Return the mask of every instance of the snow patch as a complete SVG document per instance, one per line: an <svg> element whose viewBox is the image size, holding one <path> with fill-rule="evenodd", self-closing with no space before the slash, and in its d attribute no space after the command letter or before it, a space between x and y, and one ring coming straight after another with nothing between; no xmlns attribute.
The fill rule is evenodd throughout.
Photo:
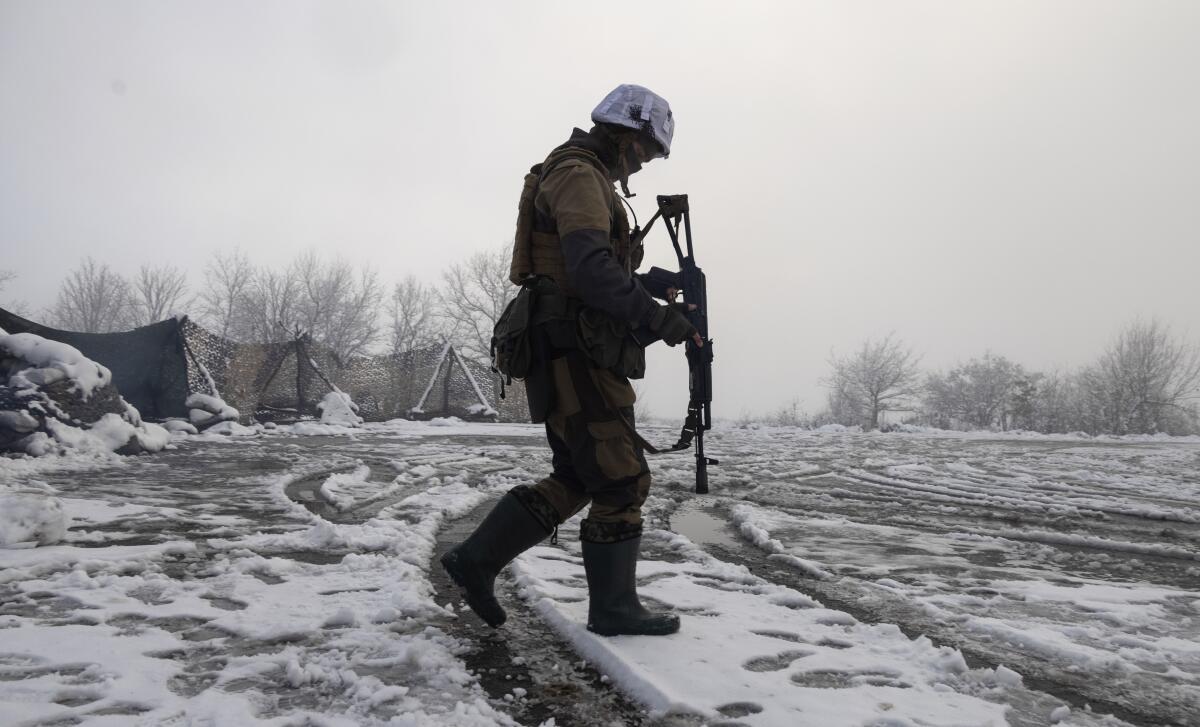
<svg viewBox="0 0 1200 727"><path fill-rule="evenodd" d="M758 578L743 568L717 560L677 535L654 530L645 537L664 542L686 561L679 563L643 559L638 565L641 597L680 615L681 631L670 636L604 638L586 631L588 600L582 565L578 557L565 557L561 548L539 546L519 557L513 566L521 594L590 664L657 715L678 712L696 714L707 720L721 720L736 709L738 722L757 727L792 727L797 724L856 727L866 724L914 724L952 726L1005 724L1005 706L974 696L968 682L982 677L967 670L961 652L933 645L927 638L908 639L894 624L865 625L846 614L825 608L802 593ZM569 556L579 555L574 539L562 538Z"/></svg>
<svg viewBox="0 0 1200 727"><path fill-rule="evenodd" d="M217 396L198 393L192 393L185 401L185 405L189 410L189 421L197 428L204 429L221 422L237 421L241 413L235 408L227 404L224 400Z"/></svg>
<svg viewBox="0 0 1200 727"><path fill-rule="evenodd" d="M72 383L71 390L86 400L98 389L111 383L111 372L103 366L87 358L77 349L64 343L50 340L31 333L20 333L0 336L0 353L28 363L32 366L11 374L8 384L17 389L38 388L62 380L68 380Z"/></svg>
<svg viewBox="0 0 1200 727"><path fill-rule="evenodd" d="M58 543L65 536L69 523L62 501L56 497L53 489L46 485L35 481L21 487L0 484L0 547L28 547Z"/></svg>
<svg viewBox="0 0 1200 727"><path fill-rule="evenodd" d="M137 409L121 399L112 384L111 372L70 346L29 333L0 336L0 386L8 391L16 405L0 413L0 425L19 436L7 440L5 447L34 456L64 453L69 450L89 452L126 450L157 452L167 447L171 436L163 427L143 422ZM100 401L76 410L102 390ZM95 421L81 421L75 417L85 417Z"/></svg>
<svg viewBox="0 0 1200 727"><path fill-rule="evenodd" d="M355 427L361 426L364 421L358 414L359 407L353 402L348 394L340 391L331 391L325 395L321 402L316 405L322 414L320 420L322 424Z"/></svg>

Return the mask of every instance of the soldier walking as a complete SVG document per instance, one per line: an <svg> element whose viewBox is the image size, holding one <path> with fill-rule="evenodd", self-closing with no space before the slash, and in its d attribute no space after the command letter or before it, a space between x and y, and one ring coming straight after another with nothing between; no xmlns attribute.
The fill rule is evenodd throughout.
<svg viewBox="0 0 1200 727"><path fill-rule="evenodd" d="M525 384L533 422L544 423L552 455L552 473L532 486L518 485L504 496L469 538L442 557L443 567L462 590L471 609L493 628L507 619L494 594L494 581L500 570L520 553L542 541L560 524L591 504L579 530L589 592L588 629L602 635L676 633L679 617L643 608L636 593L636 566L642 534L641 509L651 486L651 474L633 426L635 394L629 380L645 374L644 347L657 339L674 346L690 338L703 343L677 303L659 304L653 298L672 299L674 291L659 290L635 273L642 259L641 241L633 238L615 182L628 197L628 178L651 160L668 156L675 127L668 101L639 85L620 85L592 111L593 127L587 132L578 129L527 176L518 222L511 277L514 283L536 287L532 365Z"/></svg>

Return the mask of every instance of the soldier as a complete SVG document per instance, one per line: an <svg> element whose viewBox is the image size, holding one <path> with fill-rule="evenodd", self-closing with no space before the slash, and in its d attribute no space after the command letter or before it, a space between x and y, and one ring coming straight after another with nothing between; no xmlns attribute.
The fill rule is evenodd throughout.
<svg viewBox="0 0 1200 727"><path fill-rule="evenodd" d="M660 339L673 346L691 337L700 346L702 341L677 304L659 305L635 271L643 257L640 240L631 238L627 217L613 185L617 181L628 197L628 178L652 159L668 157L675 125L667 101L641 86L621 84L592 111L593 128L586 132L578 129L526 177L511 275L514 283L537 280L533 367L525 383L533 422L544 422L552 456L553 473L532 486L519 485L506 494L467 540L441 558L444 568L465 593L467 603L489 626L498 627L507 617L492 592L497 574L512 559L541 540L590 503L579 530L589 591L588 629L599 634L670 634L679 630L679 617L645 610L636 594L636 567L642 532L641 507L652 483L649 469L633 425L635 394L628 378L644 374L644 345ZM654 290L654 295L668 301L674 291Z"/></svg>

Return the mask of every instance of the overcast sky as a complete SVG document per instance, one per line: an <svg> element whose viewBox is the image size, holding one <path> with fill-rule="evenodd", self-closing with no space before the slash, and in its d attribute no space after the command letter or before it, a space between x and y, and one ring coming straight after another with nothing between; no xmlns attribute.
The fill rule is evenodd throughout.
<svg viewBox="0 0 1200 727"><path fill-rule="evenodd" d="M511 239L521 178L619 82L644 84L670 100L678 124L671 159L652 163L631 181L638 213L648 218L655 193L689 193L698 257L709 276L712 336L716 339L716 415L767 410L798 395L809 412L821 407L828 354L895 331L937 369L991 349L1033 368L1075 367L1094 357L1120 325L1137 315L1158 317L1196 340L1200 330L1200 3L1189 0L778 2L72 2L0 0L0 265L21 276L0 298L24 298L36 311L49 304L63 273L89 254L128 274L144 262L182 266L196 284L211 253L241 247L258 263L282 261L307 248L375 267L389 283L410 273L433 281L446 264ZM655 415L675 415L686 402L686 372L679 348L653 355L645 394ZM673 261L662 231L651 236L647 265Z"/></svg>

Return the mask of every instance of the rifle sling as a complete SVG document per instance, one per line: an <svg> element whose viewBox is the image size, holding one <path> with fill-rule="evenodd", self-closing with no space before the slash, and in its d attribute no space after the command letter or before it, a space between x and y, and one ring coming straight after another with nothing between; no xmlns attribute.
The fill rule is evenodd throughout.
<svg viewBox="0 0 1200 727"><path fill-rule="evenodd" d="M690 447L692 441L700 430L700 407L690 403L688 413L678 441L674 446L662 449L655 447L640 434L620 409L612 405L602 390L595 382L580 359L571 356L568 365L573 383L583 398L587 398L599 404L605 415L616 419L643 450L650 454L664 454L683 450Z"/></svg>

